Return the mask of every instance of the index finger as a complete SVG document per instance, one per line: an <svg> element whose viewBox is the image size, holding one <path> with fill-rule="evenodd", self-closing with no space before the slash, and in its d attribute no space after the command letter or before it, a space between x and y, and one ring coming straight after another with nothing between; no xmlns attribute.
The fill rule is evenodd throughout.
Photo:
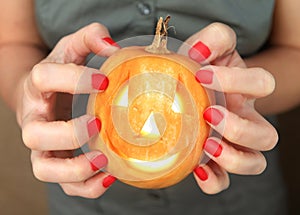
<svg viewBox="0 0 300 215"><path fill-rule="evenodd" d="M85 59L90 53L94 53L101 56L109 56L115 51L120 48L111 38L109 33L107 29L104 25L97 23L93 23L81 29L74 33L64 37L59 41L53 50L45 60L46 62L65 63L69 63L82 64L85 60Z"/></svg>
<svg viewBox="0 0 300 215"><path fill-rule="evenodd" d="M73 119L68 121L53 121L49 122L44 119L44 116L39 115L39 113L31 113L23 120L22 129L22 135L23 141L26 146L32 150L45 151L71 150L80 148L82 146L91 138L99 133L101 128L101 121L93 116L85 115Z"/></svg>
<svg viewBox="0 0 300 215"><path fill-rule="evenodd" d="M234 52L236 45L236 35L234 31L228 26L224 24L220 23L213 23L193 35L186 40L184 45L179 49L179 53L188 56L192 59L200 63L207 63L211 62L219 57L227 55Z"/></svg>

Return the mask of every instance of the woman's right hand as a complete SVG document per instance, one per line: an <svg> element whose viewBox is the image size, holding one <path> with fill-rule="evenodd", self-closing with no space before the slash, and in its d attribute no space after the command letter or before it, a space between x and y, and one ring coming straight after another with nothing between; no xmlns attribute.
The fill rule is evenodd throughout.
<svg viewBox="0 0 300 215"><path fill-rule="evenodd" d="M61 39L51 53L43 60L38 64L34 66L32 70L22 81L23 87L22 97L17 108L17 117L22 129L22 134L25 145L31 149L31 158L34 175L41 181L59 183L64 191L69 195L80 196L90 198L96 198L103 194L108 186L114 182L115 178L100 171L99 170L107 164L107 159L100 151L94 151L79 155L74 157L73 151L81 146L100 131L101 127L101 121L93 116L86 115L73 119L59 116L59 121L57 116L67 110L71 110L72 100L70 96L75 93L88 93L101 91L105 90L108 85L108 79L97 70L83 66L87 56L91 53L104 56L108 56L118 49L118 47L109 36L109 32L103 25L94 23L81 29L73 34L67 36ZM84 76L84 83L78 84L79 79ZM64 98L63 101L58 101L62 94ZM74 133L79 130L80 135ZM67 111L67 116L72 114Z"/></svg>

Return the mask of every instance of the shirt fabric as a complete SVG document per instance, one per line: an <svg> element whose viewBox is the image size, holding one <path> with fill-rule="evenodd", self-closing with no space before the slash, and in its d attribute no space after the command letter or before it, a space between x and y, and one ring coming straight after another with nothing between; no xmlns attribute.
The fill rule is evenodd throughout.
<svg viewBox="0 0 300 215"><path fill-rule="evenodd" d="M113 39L117 41L126 38L138 35L145 35L153 34L156 23L158 17L162 16L171 15L170 26L175 26L176 34L170 29L170 36L183 40L204 27L213 22L221 22L230 25L235 31L237 35L237 48L240 54L245 55L253 54L263 46L267 39L269 34L272 18L274 4L274 0L184 0L149 0L145 1L127 0L91 0L87 1L77 0L72 1L62 0L36 0L36 13L39 29L46 43L53 48L60 38L77 30L84 26L94 22L98 22L104 24L109 30Z"/></svg>
<svg viewBox="0 0 300 215"><path fill-rule="evenodd" d="M170 36L175 37L183 41L196 32L213 22L222 22L232 27L237 35L237 49L242 56L248 56L254 54L264 47L270 33L274 4L274 0L158 0L143 0L139 1L129 0L91 0L87 1L77 0L70 1L64 0L37 0L35 4L36 8L36 17L40 33L50 49L64 36L74 32L84 26L94 22L103 23L109 30L113 39L117 41L133 36L153 34L157 19L161 16L171 15L170 25L175 27L175 31L170 30ZM265 172L258 176L242 176L231 174L231 185L227 190L215 195L206 195L199 188L191 175L178 184L169 188L154 190L139 189L117 182L101 197L97 199L86 199L79 197L72 197L65 195L59 186L55 184L49 184L49 200L51 214L75 215L80 214L90 215L99 214L152 214L181 214L232 215L237 214L250 215L277 214L284 215L286 203L285 198L285 192L278 163L278 147L270 152L265 153L268 162L268 166Z"/></svg>

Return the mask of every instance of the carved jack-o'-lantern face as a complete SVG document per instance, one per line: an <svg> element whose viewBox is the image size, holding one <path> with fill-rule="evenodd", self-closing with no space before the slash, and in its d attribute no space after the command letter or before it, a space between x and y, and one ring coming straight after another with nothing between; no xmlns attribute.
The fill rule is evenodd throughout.
<svg viewBox="0 0 300 215"><path fill-rule="evenodd" d="M107 156L109 161L106 170L124 182L137 187L148 188L159 188L169 186L178 182L188 175L199 162L202 151L202 145L210 130L202 117L203 111L210 104L205 90L196 81L194 77L195 72L201 68L199 64L184 56L172 53L164 54L155 54L145 51L145 47L130 47L121 49L105 61L100 70L108 76L110 83L106 90L90 97L88 111L101 119L102 127L99 137L90 144L90 148L99 149Z"/></svg>
<svg viewBox="0 0 300 215"><path fill-rule="evenodd" d="M90 148L102 151L108 159L107 171L125 183L142 188L160 188L170 186L178 182L191 173L200 160L202 152L202 146L209 133L209 128L202 117L204 110L209 106L209 98L203 87L196 81L194 76L201 66L197 63L185 56L170 52L167 48L167 26L170 19L169 15L164 21L161 17L157 24L156 33L152 44L146 47L140 46L133 46L122 49L116 52L104 62L99 71L107 75L110 83L107 89L103 92L89 96L88 113L100 118L102 122L102 128L99 136L89 143Z"/></svg>

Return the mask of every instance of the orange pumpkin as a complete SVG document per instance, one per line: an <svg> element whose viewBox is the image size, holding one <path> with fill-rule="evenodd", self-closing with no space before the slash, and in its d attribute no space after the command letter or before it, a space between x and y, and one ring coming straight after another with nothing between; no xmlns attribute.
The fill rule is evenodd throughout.
<svg viewBox="0 0 300 215"><path fill-rule="evenodd" d="M99 71L106 73L110 82L108 88L103 92L90 96L88 108L88 112L101 119L102 125L100 136L90 143L90 148L101 150L108 158L109 162L107 170L125 183L142 188L163 188L177 183L191 173L200 160L202 152L202 146L209 133L209 128L202 116L204 111L209 105L208 95L201 85L196 81L194 75L201 66L187 57L167 51L161 36L161 30L157 30L156 41L157 46L143 47L139 46L123 48L116 52L103 63ZM158 28L165 27L161 18Z"/></svg>

